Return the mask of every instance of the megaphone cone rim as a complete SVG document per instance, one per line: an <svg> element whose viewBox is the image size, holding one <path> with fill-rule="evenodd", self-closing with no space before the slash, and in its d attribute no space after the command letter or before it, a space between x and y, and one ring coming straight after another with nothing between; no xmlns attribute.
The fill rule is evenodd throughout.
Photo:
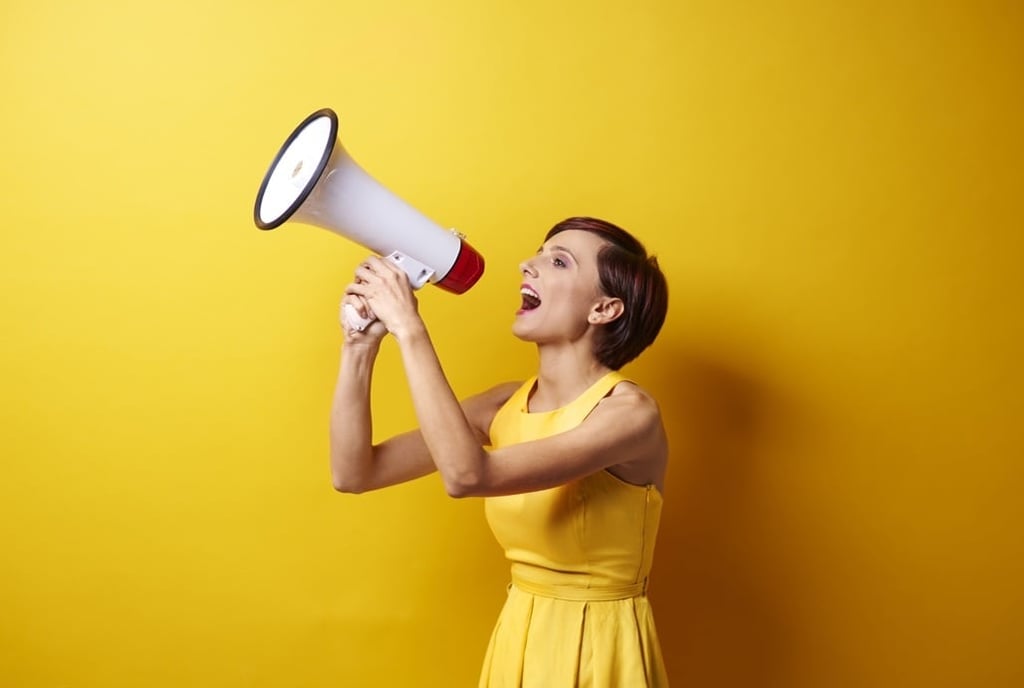
<svg viewBox="0 0 1024 688"><path fill-rule="evenodd" d="M302 121L280 147L278 152L266 172L257 195L254 208L254 220L258 228L262 230L272 230L284 223L295 213L308 197L319 180L332 154L337 140L338 126L338 116L331 108L323 108L311 114ZM330 122L330 132L326 146L317 165L315 172L310 178L305 187L288 208L271 222L264 222L260 216L260 209L264 195L273 173L284 154L291 144L310 123L322 117L327 117Z"/></svg>

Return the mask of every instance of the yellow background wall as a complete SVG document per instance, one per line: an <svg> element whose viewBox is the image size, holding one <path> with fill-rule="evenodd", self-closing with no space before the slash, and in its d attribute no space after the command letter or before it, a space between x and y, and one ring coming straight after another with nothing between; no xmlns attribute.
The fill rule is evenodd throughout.
<svg viewBox="0 0 1024 688"><path fill-rule="evenodd" d="M517 301L516 261L532 252L551 223L575 213L603 216L634 230L659 254L672 286L671 314L659 342L628 371L660 399L675 449L651 592L670 673L678 686L1009 686L1024 683L1024 555L1021 543L1022 160L1022 10L1014 2L469 2L36 2L6 0L0 9L0 385L0 685L22 687L217 686L472 686L508 574L476 500L449 501L435 477L361 497L333 493L328 479L326 422L340 344L335 304L363 250L324 231L296 225L261 234L250 219L255 189L284 136L309 112L328 105L339 111L344 145L380 180L438 222L460 228L490 261L485 280L462 298L425 289L420 302L457 393L530 374L534 352L508 334ZM389 343L381 357L374 400L381 437L414 423L395 348Z"/></svg>

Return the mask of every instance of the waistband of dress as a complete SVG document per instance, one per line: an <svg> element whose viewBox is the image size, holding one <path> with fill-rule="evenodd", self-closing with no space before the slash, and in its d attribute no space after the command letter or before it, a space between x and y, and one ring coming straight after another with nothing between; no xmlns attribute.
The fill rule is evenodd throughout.
<svg viewBox="0 0 1024 688"><path fill-rule="evenodd" d="M596 587L587 587L564 585L549 585L525 580L513 574L510 586L514 587L524 592L539 596L572 601L610 601L626 599L645 595L647 580L632 584L610 585L604 585Z"/></svg>

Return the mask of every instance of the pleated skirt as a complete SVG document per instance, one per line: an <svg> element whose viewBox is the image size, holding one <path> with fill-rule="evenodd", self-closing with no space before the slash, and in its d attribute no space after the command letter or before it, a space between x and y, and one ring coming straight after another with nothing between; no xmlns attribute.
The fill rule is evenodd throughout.
<svg viewBox="0 0 1024 688"><path fill-rule="evenodd" d="M479 684L480 688L664 688L668 683L649 601L645 595L610 600L567 599L528 592L513 584L494 628L485 657Z"/></svg>

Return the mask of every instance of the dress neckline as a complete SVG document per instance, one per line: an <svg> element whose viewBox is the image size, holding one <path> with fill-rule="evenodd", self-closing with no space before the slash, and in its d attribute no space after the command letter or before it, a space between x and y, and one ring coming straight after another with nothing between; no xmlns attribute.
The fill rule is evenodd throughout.
<svg viewBox="0 0 1024 688"><path fill-rule="evenodd" d="M604 397L618 383L627 380L618 371L612 370L602 376L566 405L546 411L529 411L530 398L537 384L537 375L527 379L522 388L523 392L519 407L519 412L524 415L532 417L542 417L561 412L594 397L599 392L598 398L592 400L596 404L599 399Z"/></svg>

